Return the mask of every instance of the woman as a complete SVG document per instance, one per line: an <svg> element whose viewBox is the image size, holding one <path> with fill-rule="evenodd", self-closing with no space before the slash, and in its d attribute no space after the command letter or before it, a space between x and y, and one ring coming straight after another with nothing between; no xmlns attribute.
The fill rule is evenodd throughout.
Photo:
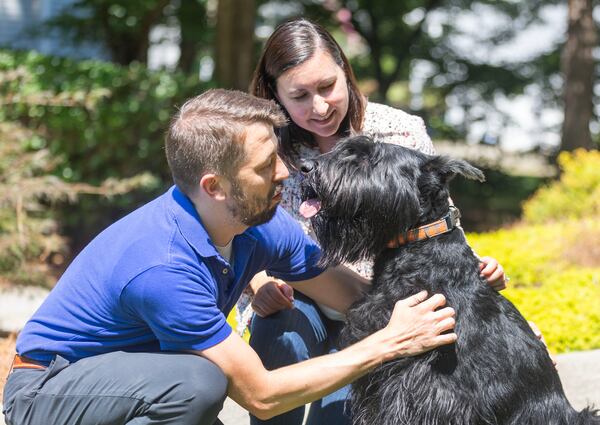
<svg viewBox="0 0 600 425"><path fill-rule="evenodd" d="M256 96L275 100L281 105L289 119L289 125L277 132L280 142L280 154L290 169L290 178L285 182L281 205L310 233L310 223L299 214L300 198L300 175L297 171L300 162L331 150L340 139L354 133L377 134L378 139L419 150L430 155L435 152L422 120L397 109L367 101L358 89L352 69L340 47L328 32L321 27L305 19L296 19L280 25L268 39L254 74L250 92ZM253 307L257 314L252 321L251 344L269 369L297 362L335 350L335 340L342 324L343 316L314 302L301 294L292 295L292 290L284 283L260 275L250 284L255 295ZM323 424L334 425L352 423L344 408L348 387L312 404L307 425ZM504 288L504 273L496 261L489 258L482 258L482 274L493 287ZM267 421L251 418L251 424L272 424L301 425L305 409L300 408ZM371 264L365 262L349 266L366 278L371 278Z"/></svg>

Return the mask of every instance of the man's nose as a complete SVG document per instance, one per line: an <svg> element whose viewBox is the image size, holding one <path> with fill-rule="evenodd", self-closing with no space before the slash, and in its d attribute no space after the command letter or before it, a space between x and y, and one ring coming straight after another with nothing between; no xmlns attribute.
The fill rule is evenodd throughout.
<svg viewBox="0 0 600 425"><path fill-rule="evenodd" d="M289 176L289 171L287 167L280 157L278 156L277 156L275 169L275 173L274 180L277 181L282 181L288 178Z"/></svg>

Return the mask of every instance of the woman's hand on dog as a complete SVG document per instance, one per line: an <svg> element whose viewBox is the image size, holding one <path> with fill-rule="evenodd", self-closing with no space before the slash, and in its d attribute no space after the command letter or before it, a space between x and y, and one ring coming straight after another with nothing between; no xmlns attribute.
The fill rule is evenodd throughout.
<svg viewBox="0 0 600 425"><path fill-rule="evenodd" d="M445 297L438 293L428 298L427 291L423 291L406 299L398 301L395 306L388 324L383 330L391 345L390 358L405 357L417 355L446 344L455 343L457 336L453 331L455 324L455 311L450 307L444 307L446 303Z"/></svg>
<svg viewBox="0 0 600 425"><path fill-rule="evenodd" d="M496 259L488 256L480 257L480 276L483 277L492 288L497 291L500 291L506 288L506 284L508 280L504 272L503 268Z"/></svg>
<svg viewBox="0 0 600 425"><path fill-rule="evenodd" d="M254 294L251 306L255 313L262 317L268 316L280 310L293 308L294 294L293 288L281 280L268 277L265 275L260 281L258 274L250 285Z"/></svg>

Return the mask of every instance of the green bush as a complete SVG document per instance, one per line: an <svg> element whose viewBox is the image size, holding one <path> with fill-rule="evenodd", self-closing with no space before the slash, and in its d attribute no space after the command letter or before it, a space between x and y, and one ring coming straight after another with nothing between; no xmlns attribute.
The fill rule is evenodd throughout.
<svg viewBox="0 0 600 425"><path fill-rule="evenodd" d="M72 59L46 56L33 52L0 51L0 121L14 121L37 133L34 148L47 149L50 154L61 159L52 172L66 182L82 182L97 185L109 178L123 179L147 172L159 178L159 183L154 192L135 191L110 201L95 197L81 198L76 211L64 208L60 221L64 231L76 248L84 244L101 229L170 184L170 177L163 150L163 134L176 107L187 98L199 93L207 87L201 85L196 75L190 76L175 71L151 71L137 63L126 67L99 61L76 61Z"/></svg>
<svg viewBox="0 0 600 425"><path fill-rule="evenodd" d="M559 220L567 218L578 218L593 215L600 216L600 151L592 151L578 150L573 152L564 152L559 155L558 160L562 172L559 180L553 182L536 192L536 194L523 205L524 219L531 223L540 223L551 220Z"/></svg>
<svg viewBox="0 0 600 425"><path fill-rule="evenodd" d="M481 167L486 179L485 183L462 178L456 178L452 180L451 185L452 200L461 207L461 222L466 229L480 232L499 228L509 223L513 223L520 218L522 211L522 202L529 197L545 182L544 178L538 177L510 175L496 169Z"/></svg>
<svg viewBox="0 0 600 425"><path fill-rule="evenodd" d="M600 348L600 309L598 308L600 300L600 269L580 269L570 268L561 272L551 273L540 287L520 288L515 288L508 291L508 297L514 304L518 306L526 318L533 321L543 330L546 341L552 351L558 353L572 351Z"/></svg>
<svg viewBox="0 0 600 425"><path fill-rule="evenodd" d="M543 332L551 350L555 352L600 348L600 248L600 152L579 150L571 153L563 152L558 159L561 170L560 178L539 189L523 206L523 221L514 227L489 233L468 235L469 242L477 252L496 257L512 279L505 294L521 311L528 320L534 321Z"/></svg>
<svg viewBox="0 0 600 425"><path fill-rule="evenodd" d="M43 130L44 139L39 141L48 147L53 154L64 156L65 160L57 171L67 180L97 183L109 177L126 177L148 171L161 176L168 176L162 148L162 137L176 106L202 90L196 76L186 76L178 72L152 71L137 63L124 67L101 61L75 61L70 59L46 56L33 52L17 52L0 50L0 93L3 103L0 119L19 121L28 127Z"/></svg>
<svg viewBox="0 0 600 425"><path fill-rule="evenodd" d="M600 257L581 255L591 247L596 246L600 230L600 223L592 218L533 225L522 224L511 228L483 234L469 234L467 239L476 252L496 257L511 278L508 289L502 293L516 305L526 318L536 323L543 333L550 349L556 353L578 350L600 348L600 261Z"/></svg>
<svg viewBox="0 0 600 425"><path fill-rule="evenodd" d="M66 239L61 234L53 205L75 200L79 195L88 194L111 196L126 193L141 187L151 187L156 185L156 179L146 173L126 179L108 179L100 186L67 182L51 173L61 161L50 154L47 148L35 148L40 136L16 123L0 122L0 283L41 285L51 287L55 282L54 271L60 269L69 253L69 249Z"/></svg>

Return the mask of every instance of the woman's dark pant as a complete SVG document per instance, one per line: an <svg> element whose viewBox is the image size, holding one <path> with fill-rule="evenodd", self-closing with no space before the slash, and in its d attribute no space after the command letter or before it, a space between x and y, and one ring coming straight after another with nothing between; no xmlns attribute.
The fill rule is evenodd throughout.
<svg viewBox="0 0 600 425"><path fill-rule="evenodd" d="M58 355L46 370L16 369L9 375L4 391L3 407L7 425L19 425L128 424L142 425L150 424L211 425L219 423L217 417L226 396L227 378L217 366L205 358L191 354L165 353L136 353L115 352L82 359L71 364Z"/></svg>
<svg viewBox="0 0 600 425"><path fill-rule="evenodd" d="M314 357L336 351L336 342L343 323L338 321L331 320L324 316L314 301L298 292L295 293L294 310L284 310L264 318L255 315L252 320L250 345L257 352L266 368L270 370L299 362ZM351 420L346 411L346 401L349 391L349 385L319 400L312 403L307 420L307 425L351 425ZM302 425L305 410L303 406L268 420L263 421L251 415L251 425Z"/></svg>

